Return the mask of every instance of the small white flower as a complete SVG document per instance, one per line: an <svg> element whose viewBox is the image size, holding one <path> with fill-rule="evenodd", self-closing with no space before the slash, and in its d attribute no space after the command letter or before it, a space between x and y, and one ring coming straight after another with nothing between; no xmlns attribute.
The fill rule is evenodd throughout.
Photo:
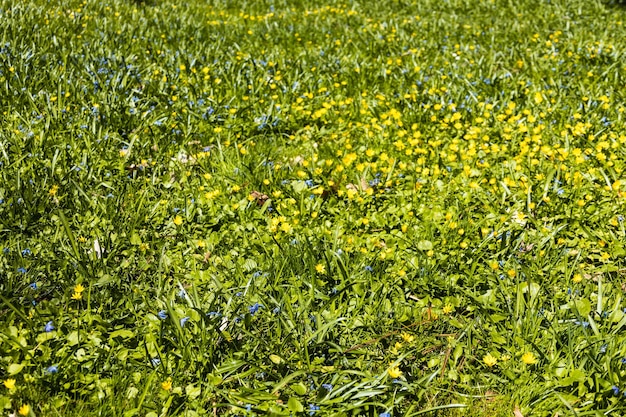
<svg viewBox="0 0 626 417"><path fill-rule="evenodd" d="M512 214L511 221L519 225L523 226L527 223L526 214L516 211Z"/></svg>

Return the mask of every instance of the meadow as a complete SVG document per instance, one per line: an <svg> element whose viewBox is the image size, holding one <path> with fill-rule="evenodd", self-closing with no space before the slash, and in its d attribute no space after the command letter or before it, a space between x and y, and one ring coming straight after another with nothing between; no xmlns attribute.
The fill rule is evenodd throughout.
<svg viewBox="0 0 626 417"><path fill-rule="evenodd" d="M0 415L15 416L487 416L601 416L626 414L626 276L625 251L626 146L626 6L597 0L380 0L376 1L300 0L210 1L142 0L0 0Z"/></svg>

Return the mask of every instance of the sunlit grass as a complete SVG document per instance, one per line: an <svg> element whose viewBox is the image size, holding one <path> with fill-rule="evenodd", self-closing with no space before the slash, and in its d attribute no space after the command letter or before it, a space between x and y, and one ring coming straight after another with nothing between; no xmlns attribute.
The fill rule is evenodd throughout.
<svg viewBox="0 0 626 417"><path fill-rule="evenodd" d="M607 415L623 409L626 308L624 304L625 92L626 10L617 4L594 1L510 2L468 1L289 2L51 1L0 1L0 409L7 414L47 416L276 415L390 416L435 415Z"/></svg>

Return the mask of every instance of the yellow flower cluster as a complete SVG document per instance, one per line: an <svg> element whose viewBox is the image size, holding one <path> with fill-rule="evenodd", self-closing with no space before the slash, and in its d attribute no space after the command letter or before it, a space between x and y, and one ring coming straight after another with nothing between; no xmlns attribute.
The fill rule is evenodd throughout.
<svg viewBox="0 0 626 417"><path fill-rule="evenodd" d="M85 288L79 283L80 284L76 284L74 288L74 292L71 298L75 300L81 300L82 298L82 293L84 292Z"/></svg>

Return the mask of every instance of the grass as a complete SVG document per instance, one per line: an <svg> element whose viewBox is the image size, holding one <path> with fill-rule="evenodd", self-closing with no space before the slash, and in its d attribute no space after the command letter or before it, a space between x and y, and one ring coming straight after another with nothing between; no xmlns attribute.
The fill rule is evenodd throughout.
<svg viewBox="0 0 626 417"><path fill-rule="evenodd" d="M617 3L575 0L496 2L474 0L345 2L322 0L230 2L0 0L0 393L1 413L28 416L142 416L261 415L374 416L461 415L594 416L623 413L626 385L624 223L626 9Z"/></svg>

